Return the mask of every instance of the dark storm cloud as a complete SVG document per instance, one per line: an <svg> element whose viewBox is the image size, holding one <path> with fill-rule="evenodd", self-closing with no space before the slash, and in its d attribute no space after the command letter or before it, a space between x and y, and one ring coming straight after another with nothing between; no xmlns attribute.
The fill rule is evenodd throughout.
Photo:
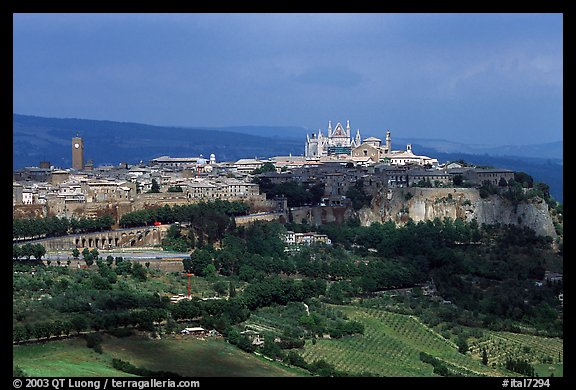
<svg viewBox="0 0 576 390"><path fill-rule="evenodd" d="M325 127L328 120L339 121L350 119L352 126L368 134L373 130L389 128L402 137L445 138L462 142L495 144L548 142L562 139L563 67L562 14L39 14L15 14L14 18L13 97L14 111L18 113L57 117L77 117L187 126L268 125L296 125L312 128Z"/></svg>

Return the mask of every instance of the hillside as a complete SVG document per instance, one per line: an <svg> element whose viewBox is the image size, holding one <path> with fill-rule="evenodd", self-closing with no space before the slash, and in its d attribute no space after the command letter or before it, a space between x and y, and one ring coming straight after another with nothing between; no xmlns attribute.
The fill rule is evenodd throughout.
<svg viewBox="0 0 576 390"><path fill-rule="evenodd" d="M304 141L286 140L223 131L150 125L135 123L94 120L46 118L13 114L13 164L15 169L27 166L36 166L42 160L50 161L54 166L71 167L70 139L78 132L84 139L86 160L92 159L96 165L115 164L124 161L131 163L146 161L164 155L179 157L215 154L218 161L234 161L241 158L258 157L267 157L288 154L302 154Z"/></svg>
<svg viewBox="0 0 576 390"><path fill-rule="evenodd" d="M461 375L468 376L507 376L511 374L501 369L496 369L482 365L479 359L474 359L469 356L458 353L456 345L422 323L416 317L379 310L360 308L349 306L338 307L350 318L359 321L365 325L365 334L336 340L328 339L322 339L313 344L308 342L303 353L304 358L310 362L324 358L341 370L355 373L366 371L379 376L433 376L433 367L419 360L419 352L426 352L441 359L454 371Z"/></svg>

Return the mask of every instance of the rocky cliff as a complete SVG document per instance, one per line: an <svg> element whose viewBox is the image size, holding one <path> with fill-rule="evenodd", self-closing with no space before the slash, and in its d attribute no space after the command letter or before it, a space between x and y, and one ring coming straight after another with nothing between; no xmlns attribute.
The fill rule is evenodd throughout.
<svg viewBox="0 0 576 390"><path fill-rule="evenodd" d="M538 235L556 237L556 231L546 202L539 198L535 198L515 205L508 200L500 196L491 196L482 200L477 189L467 188L398 188L384 189L374 197L369 208L359 210L358 215L362 225L368 225L373 222L383 222L391 220L401 225L407 222L410 218L416 222L447 217L454 219L459 218L468 222L475 218L479 224L494 224L499 223L526 226L534 230Z"/></svg>

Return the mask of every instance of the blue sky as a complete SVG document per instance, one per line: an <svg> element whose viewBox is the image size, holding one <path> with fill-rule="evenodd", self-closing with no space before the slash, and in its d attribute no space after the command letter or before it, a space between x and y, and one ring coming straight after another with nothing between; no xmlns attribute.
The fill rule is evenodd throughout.
<svg viewBox="0 0 576 390"><path fill-rule="evenodd" d="M15 113L63 118L98 119L164 125L213 127L243 125L301 126L315 130L326 127L328 121L350 121L353 130L360 129L364 137L388 129L401 138L437 138L466 143L494 145L553 142L563 140L563 14L272 14L13 14L13 104Z"/></svg>

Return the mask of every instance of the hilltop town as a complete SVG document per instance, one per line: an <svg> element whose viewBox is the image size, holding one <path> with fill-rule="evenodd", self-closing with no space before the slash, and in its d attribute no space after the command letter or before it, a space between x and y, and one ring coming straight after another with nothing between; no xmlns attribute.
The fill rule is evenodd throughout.
<svg viewBox="0 0 576 390"><path fill-rule="evenodd" d="M184 204L219 199L249 203L251 214L287 212L277 200L267 195L260 184L277 185L289 182L295 182L307 188L321 188L314 205L309 203L305 206L352 206L351 200L346 197L349 190L362 184L362 191L371 198L386 189L418 187L442 188L463 187L479 187L488 183L494 186L506 186L514 177L514 171L489 167L475 167L462 162L439 163L437 159L415 154L410 143L401 149L393 149L391 132L387 130L385 143L373 136L361 140L360 130L352 139L350 124L348 120L345 128L339 121L334 127L329 122L326 136L320 130L307 137L303 156L278 156L265 159L250 158L220 162L215 155L180 157L161 156L139 164L120 163L116 165L95 166L94 161L84 161L84 141L78 134L71 141L72 167L56 167L45 161L39 163L38 167L27 167L13 172L13 216L19 218L47 216L67 217L94 217L106 214L112 215L117 225L123 214L153 206Z"/></svg>

